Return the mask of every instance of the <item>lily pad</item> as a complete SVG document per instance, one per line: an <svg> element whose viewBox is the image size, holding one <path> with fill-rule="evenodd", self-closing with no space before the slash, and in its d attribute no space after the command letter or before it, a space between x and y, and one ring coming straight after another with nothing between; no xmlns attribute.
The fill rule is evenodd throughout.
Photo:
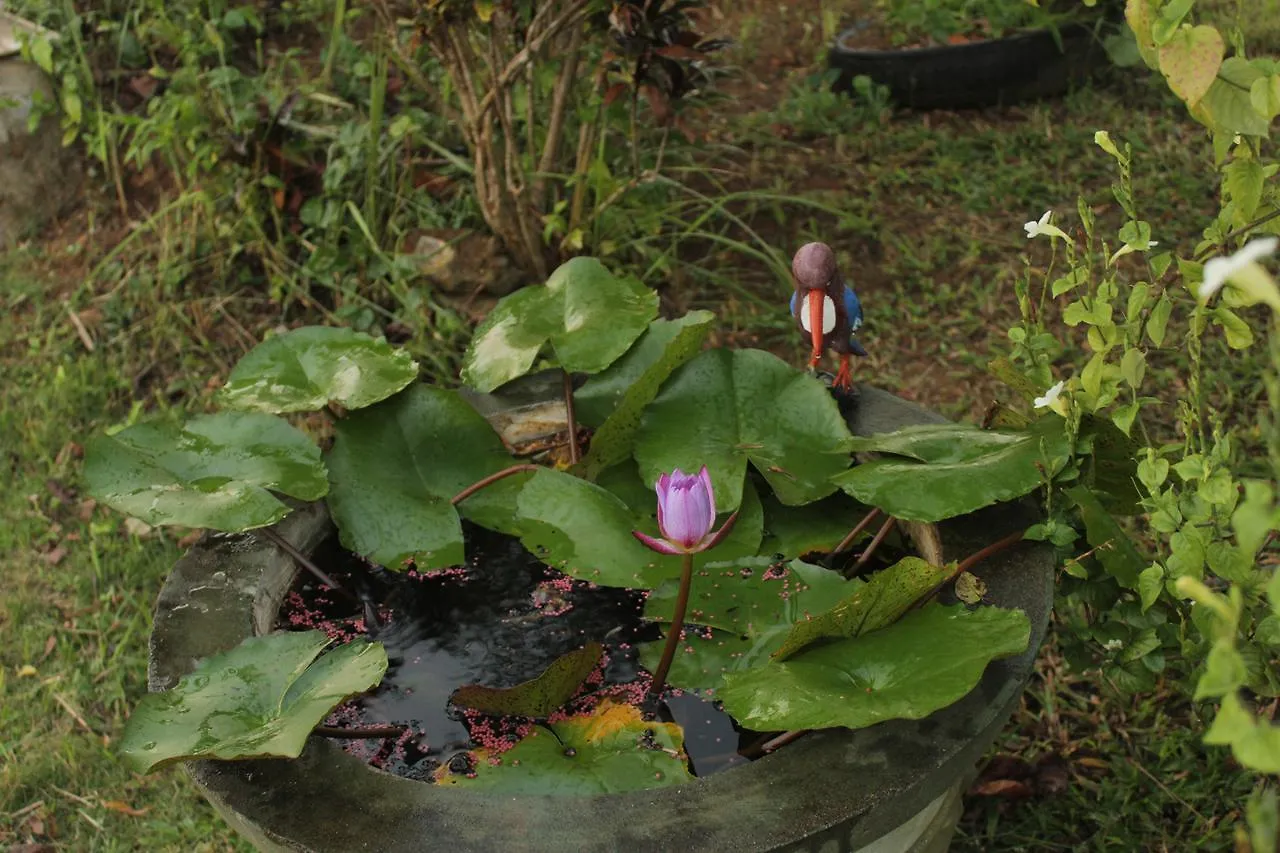
<svg viewBox="0 0 1280 853"><path fill-rule="evenodd" d="M176 761L195 758L238 759L265 757L298 757L309 734L341 701L379 685L388 663L382 644L356 641L319 656L330 641L322 631L276 633L247 639L235 648L203 660L171 690L144 696L128 721L119 749L144 773Z"/></svg>
<svg viewBox="0 0 1280 853"><path fill-rule="evenodd" d="M848 429L830 393L818 379L794 369L770 353L757 350L709 350L680 367L646 409L635 441L635 456L645 483L655 483L659 475L675 468L696 472L704 463L710 472L718 509L735 509L741 500L747 462L755 466L782 503L792 506L812 502L837 490L830 479L848 467Z"/></svg>
<svg viewBox="0 0 1280 853"><path fill-rule="evenodd" d="M770 494L763 499L765 536L758 551L761 555L793 558L816 552L831 552L869 510L842 492L838 492L815 503L794 507L783 504ZM869 529L862 536L873 535Z"/></svg>
<svg viewBox="0 0 1280 853"><path fill-rule="evenodd" d="M467 384L485 393L528 372L545 345L549 343L561 367L572 372L597 373L610 365L626 352L657 315L658 296L633 276L615 277L596 258L580 257L569 260L552 273L545 286L526 287L502 299L481 324L465 356L461 377Z"/></svg>
<svg viewBox="0 0 1280 853"><path fill-rule="evenodd" d="M629 458L644 407L650 403L671 373L698 353L710 332L713 315L706 311L697 311L674 321L656 320L627 353L605 371L589 380L574 396L579 419L587 425L597 427L582 467L585 477L595 480L602 471Z"/></svg>
<svg viewBox="0 0 1280 853"><path fill-rule="evenodd" d="M907 429L894 433L855 440L855 448L907 456L911 459L885 458L863 463L833 478L833 482L859 501L880 508L892 516L909 521L935 522L968 513L998 502L1022 497L1042 484L1041 464L1053 475L1065 465L1070 449L1062 418L1044 418L1027 431L979 430L975 428Z"/></svg>
<svg viewBox="0 0 1280 853"><path fill-rule="evenodd" d="M633 517L629 507L605 489L563 472L543 469L534 473L518 494L516 527L524 546L549 565L573 577L606 586L638 588L650 588L679 573L679 562L673 564L642 545L632 535Z"/></svg>
<svg viewBox="0 0 1280 853"><path fill-rule="evenodd" d="M332 486L329 504L344 547L389 568L400 569L409 558L422 569L456 565L464 560L463 538L459 516L451 502L452 497L479 480L514 463L498 435L474 409L454 391L417 385L386 401L351 414L336 424L336 439L327 458ZM481 491L474 500L482 502Z"/></svg>
<svg viewBox="0 0 1280 853"><path fill-rule="evenodd" d="M509 688L498 688L475 685L466 685L457 689L450 698L452 704L495 715L517 715L535 718L546 718L568 701L600 662L604 649L598 642L592 642L581 648L561 656L535 678Z"/></svg>
<svg viewBox="0 0 1280 853"><path fill-rule="evenodd" d="M502 754L498 764L491 764L486 750L475 750L472 773L455 773L445 764L433 775L436 783L512 795L566 795L575 796L643 790L692 781L683 749L683 730L676 724L644 720L636 707L605 700L593 713L538 727L512 749Z"/></svg>
<svg viewBox="0 0 1280 853"><path fill-rule="evenodd" d="M932 603L883 629L811 649L785 662L769 664L726 675L724 687L716 694L726 709L742 726L761 731L816 729L834 727L861 728L892 719L920 719L960 699L975 687L990 661L1025 651L1030 638L1030 622L1022 611L985 607L970 611L962 605L947 607Z"/></svg>
<svg viewBox="0 0 1280 853"><path fill-rule="evenodd" d="M313 442L282 419L267 414L234 412L195 417L183 425L167 423L139 423L112 435L97 435L87 442L84 471L88 493L110 506L155 526L168 524L228 531L239 531L270 525L285 517L291 510L270 492L276 491L301 500L315 500L325 495L329 487L319 450Z"/></svg>
<svg viewBox="0 0 1280 853"><path fill-rule="evenodd" d="M767 573L771 562L759 559L694 574L682 651L676 655L667 680L682 689L717 689L725 673L739 671L768 661L770 655L782 645L794 625L824 612L864 586L863 580L845 580L839 573L796 560L787 565L784 572ZM646 601L644 618L669 624L673 616L678 586L674 581L655 590ZM657 667L665 641L658 640L640 645L641 662L652 671Z"/></svg>
<svg viewBox="0 0 1280 853"><path fill-rule="evenodd" d="M319 410L330 403L338 403L348 409L358 409L380 401L400 391L418 377L418 366L406 350L392 348L385 340L348 329L314 326L301 328L269 338L245 355L235 366L221 392L222 402L230 408L275 413Z"/></svg>
<svg viewBox="0 0 1280 853"><path fill-rule="evenodd" d="M856 637L882 628L894 622L923 596L943 582L952 573L949 569L933 565L918 557L907 557L872 576L864 586L826 612L796 623L792 628L785 641L772 655L774 660L785 660L817 640Z"/></svg>

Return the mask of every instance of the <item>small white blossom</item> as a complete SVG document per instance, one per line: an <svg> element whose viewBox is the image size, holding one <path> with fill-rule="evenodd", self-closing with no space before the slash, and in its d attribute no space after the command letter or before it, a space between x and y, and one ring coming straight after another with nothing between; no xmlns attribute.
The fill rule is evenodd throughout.
<svg viewBox="0 0 1280 853"><path fill-rule="evenodd" d="M1070 240L1067 234L1050 222L1052 211L1048 209L1038 221L1027 221L1023 226L1028 239L1040 236L1058 237L1064 240Z"/></svg>
<svg viewBox="0 0 1280 853"><path fill-rule="evenodd" d="M1275 251L1280 240L1274 236L1252 240L1233 255L1215 257L1206 262L1203 268L1203 280L1198 293L1200 300L1205 301L1218 292L1228 279L1245 268Z"/></svg>
<svg viewBox="0 0 1280 853"><path fill-rule="evenodd" d="M1121 649L1125 646L1122 640L1113 638L1107 641L1103 644L1103 648L1107 651L1116 651Z"/></svg>
<svg viewBox="0 0 1280 853"><path fill-rule="evenodd" d="M1060 381L1047 390L1043 396L1035 398L1033 402L1034 407L1038 409L1041 408L1051 407L1058 399L1065 387L1065 381Z"/></svg>

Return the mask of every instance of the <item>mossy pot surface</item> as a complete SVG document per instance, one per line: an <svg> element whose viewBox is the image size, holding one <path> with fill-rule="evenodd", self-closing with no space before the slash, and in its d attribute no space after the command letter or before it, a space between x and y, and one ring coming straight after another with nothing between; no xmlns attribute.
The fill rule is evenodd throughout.
<svg viewBox="0 0 1280 853"><path fill-rule="evenodd" d="M687 784L631 793L589 796L509 796L442 788L375 770L329 741L314 736L295 760L195 761L186 764L197 785L229 822L262 850L395 853L440 848L455 853L502 851L717 851L813 850L822 851L944 850L958 811L956 788L968 779L1016 706L1044 635L1052 599L1053 557L1047 547L1027 541L985 561L974 571L988 583L987 603L1025 610L1033 628L1026 653L990 664L976 689L960 701L919 721L890 721L866 729L817 731L759 760ZM298 570L289 556L256 534L208 534L176 564L159 597L150 648L150 690L167 690L200 659L235 646L247 636L269 632ZM997 507L939 526L946 558L959 558L1034 520L1031 508L1020 504ZM940 417L876 389L864 388L846 414L856 435L883 432ZM324 504L308 504L292 514L275 529L308 554L333 531ZM490 397L480 408L488 416L516 411L528 402Z"/></svg>

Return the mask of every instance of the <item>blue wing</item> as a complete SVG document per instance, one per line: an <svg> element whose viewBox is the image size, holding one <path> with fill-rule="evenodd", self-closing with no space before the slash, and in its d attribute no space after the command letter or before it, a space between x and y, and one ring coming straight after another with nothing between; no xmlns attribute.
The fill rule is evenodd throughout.
<svg viewBox="0 0 1280 853"><path fill-rule="evenodd" d="M794 317L797 310L797 306L798 292L793 290L790 300L789 304L790 308L790 312Z"/></svg>
<svg viewBox="0 0 1280 853"><path fill-rule="evenodd" d="M863 324L863 312L858 298L852 288L846 285L844 295L846 313L849 319L851 331L855 332Z"/></svg>

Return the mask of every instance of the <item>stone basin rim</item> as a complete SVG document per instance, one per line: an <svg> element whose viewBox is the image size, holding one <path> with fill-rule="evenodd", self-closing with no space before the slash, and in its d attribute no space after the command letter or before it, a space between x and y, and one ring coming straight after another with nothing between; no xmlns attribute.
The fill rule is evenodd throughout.
<svg viewBox="0 0 1280 853"><path fill-rule="evenodd" d="M1053 555L1042 543L1022 543L977 567L989 586L988 603L1024 609L1031 620L1031 642L1026 653L990 664L978 686L962 700L921 720L894 720L864 729L817 731L767 757L687 784L635 792L586 796L508 796L439 787L378 771L324 739L313 737L298 760L188 761L186 770L228 821L263 850L316 851L378 850L391 852L419 850L426 839L448 844L453 851L668 850L677 837L683 850L855 850L888 833L969 775L1016 705L1044 635L1052 599ZM207 534L175 566L159 596L150 652L149 689L166 690L200 658L234 646L249 634L269 631L298 569L289 557L251 532L244 534ZM992 508L941 526L949 558L974 550L1031 521L1030 509L1016 504ZM884 392L864 387L849 421L856 435L943 419ZM311 552L332 530L323 502L302 506L275 527L303 552Z"/></svg>

